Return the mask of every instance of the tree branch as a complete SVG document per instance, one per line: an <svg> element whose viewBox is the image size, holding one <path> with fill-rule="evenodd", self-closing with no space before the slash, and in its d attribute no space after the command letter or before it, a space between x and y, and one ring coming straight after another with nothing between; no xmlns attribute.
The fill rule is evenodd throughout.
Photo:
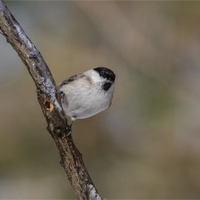
<svg viewBox="0 0 200 200"><path fill-rule="evenodd" d="M98 193L88 173L83 161L81 154L75 146L72 139L71 135L67 136L69 131L69 127L60 103L60 96L57 92L55 82L51 73L47 65L43 59L40 53L34 45L27 36L27 35L3 2L0 0L0 29L7 40L18 54L24 64L27 68L36 86L37 92L38 101L40 105L47 122L47 129L51 135L59 151L60 156L61 160L60 163L64 169L66 173L74 191L78 199L96 199L100 200L102 199Z"/></svg>

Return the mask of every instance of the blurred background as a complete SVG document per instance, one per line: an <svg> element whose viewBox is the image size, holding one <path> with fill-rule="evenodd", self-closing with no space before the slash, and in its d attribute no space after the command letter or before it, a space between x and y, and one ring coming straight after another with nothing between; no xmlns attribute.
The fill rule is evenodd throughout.
<svg viewBox="0 0 200 200"><path fill-rule="evenodd" d="M112 105L108 110L90 118L76 121L73 128L73 137L76 145L83 155L86 166L100 194L108 199L154 199L159 198L172 199L200 199L200 52L200 2L187 2L129 1L125 2L113 1L57 1L5 1L8 7L45 59L55 79L57 84L72 75L100 66L104 66L113 70L116 75L116 86ZM35 86L26 68L10 45L6 41L4 36L0 34L0 183L0 199L72 199L76 198L65 173L59 163L59 154L51 137L46 130L46 123L36 98Z"/></svg>

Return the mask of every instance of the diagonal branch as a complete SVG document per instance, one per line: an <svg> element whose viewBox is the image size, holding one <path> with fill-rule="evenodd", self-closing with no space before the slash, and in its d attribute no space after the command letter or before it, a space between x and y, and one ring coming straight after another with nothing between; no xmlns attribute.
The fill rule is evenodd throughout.
<svg viewBox="0 0 200 200"><path fill-rule="evenodd" d="M100 200L102 199L98 193L88 173L83 161L81 154L75 146L72 139L71 135L67 136L69 131L67 121L64 115L60 102L60 97L56 89L56 85L52 75L47 65L43 59L41 54L27 36L26 34L4 3L0 0L0 30L7 40L18 54L24 64L27 68L36 86L37 92L38 101L40 105L47 122L47 129L51 135L59 151L61 162L60 162L66 173L74 191L78 199L96 199Z"/></svg>

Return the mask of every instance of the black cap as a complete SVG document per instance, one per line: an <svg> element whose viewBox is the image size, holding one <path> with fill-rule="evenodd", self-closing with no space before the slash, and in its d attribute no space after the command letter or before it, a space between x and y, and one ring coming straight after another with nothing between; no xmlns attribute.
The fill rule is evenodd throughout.
<svg viewBox="0 0 200 200"><path fill-rule="evenodd" d="M100 75L101 76L104 78L106 78L111 81L114 82L115 81L115 77L116 77L112 70L109 69L105 67L98 67L93 69L98 72Z"/></svg>

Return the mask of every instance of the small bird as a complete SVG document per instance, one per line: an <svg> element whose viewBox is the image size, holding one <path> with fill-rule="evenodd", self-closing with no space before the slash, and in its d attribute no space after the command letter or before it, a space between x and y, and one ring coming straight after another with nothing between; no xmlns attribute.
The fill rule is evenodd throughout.
<svg viewBox="0 0 200 200"><path fill-rule="evenodd" d="M72 76L65 80L60 83L57 87L58 91L61 96L61 101L63 109L66 115L71 117L71 123L69 127L70 131L69 132L70 135L72 132L72 126L73 122L77 119L82 119L87 118L107 109L111 105L114 89L115 75L112 70L105 67L96 67L98 68L91 69L83 73Z"/></svg>

